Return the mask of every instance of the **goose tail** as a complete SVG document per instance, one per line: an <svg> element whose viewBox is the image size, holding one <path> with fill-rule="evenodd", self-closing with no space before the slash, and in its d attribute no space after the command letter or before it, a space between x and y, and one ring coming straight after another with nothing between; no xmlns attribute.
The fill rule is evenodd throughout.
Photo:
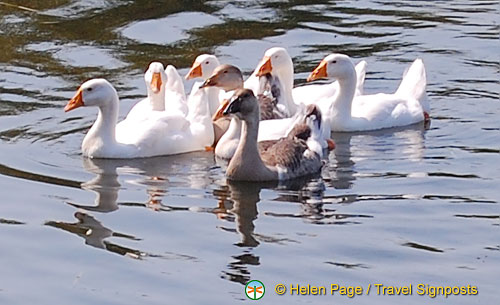
<svg viewBox="0 0 500 305"><path fill-rule="evenodd" d="M429 113L430 109L429 104L427 97L426 90L426 73L424 64L421 58L415 60L404 74L400 85L395 94L400 96L413 98L419 101L422 105L423 111Z"/></svg>
<svg viewBox="0 0 500 305"><path fill-rule="evenodd" d="M355 67L357 78L356 91L356 95L363 95L364 91L364 83L365 79L367 62L365 60L361 60Z"/></svg>
<svg viewBox="0 0 500 305"><path fill-rule="evenodd" d="M166 89L179 94L185 101L186 97L184 83L182 78L175 67L171 65L168 65L165 70L168 79L167 80L168 88Z"/></svg>

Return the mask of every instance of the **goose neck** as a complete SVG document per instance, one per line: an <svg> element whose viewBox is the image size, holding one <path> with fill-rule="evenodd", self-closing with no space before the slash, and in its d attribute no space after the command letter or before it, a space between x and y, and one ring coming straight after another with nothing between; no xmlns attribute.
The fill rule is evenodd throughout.
<svg viewBox="0 0 500 305"><path fill-rule="evenodd" d="M236 163L241 163L238 165L244 168L252 168L258 171L258 168L265 167L261 159L259 154L257 141L258 135L258 128L259 124L258 119L241 120L241 130L240 141L238 147L232 160Z"/></svg>
<svg viewBox="0 0 500 305"><path fill-rule="evenodd" d="M241 125L241 120L235 117L233 117L230 122L230 124L226 133L227 134L229 139L232 139L239 138L241 134L242 124Z"/></svg>
<svg viewBox="0 0 500 305"><path fill-rule="evenodd" d="M99 107L98 115L96 120L87 135L89 137L95 137L102 138L103 142L110 143L116 143L116 136L115 136L117 120L118 120L118 97L112 97L110 101L108 101Z"/></svg>
<svg viewBox="0 0 500 305"><path fill-rule="evenodd" d="M207 94L208 102L208 110L210 113L210 115L213 115L217 110L220 104L219 99L220 89L215 87L206 87L208 88L203 88L199 90L205 90Z"/></svg>
<svg viewBox="0 0 500 305"><path fill-rule="evenodd" d="M198 88L196 92L189 97L188 104L188 120L192 122L196 120L202 120L206 118L211 119L210 112L212 107L211 105L216 99L217 103L217 108L219 103L218 100L219 88Z"/></svg>
<svg viewBox="0 0 500 305"><path fill-rule="evenodd" d="M283 92L282 92L284 100L283 103L286 108L289 112L289 115L294 115L297 111L297 106L294 101L293 98L292 92L293 86L293 68L290 70L280 71L280 72L277 76L277 78L282 88Z"/></svg>
<svg viewBox="0 0 500 305"><path fill-rule="evenodd" d="M155 93L151 91L153 90L148 89L148 97L150 104L152 110L157 111L165 111L165 91L163 87L159 92Z"/></svg>
<svg viewBox="0 0 500 305"><path fill-rule="evenodd" d="M352 116L352 102L355 94L356 86L356 77L354 72L351 77L341 78L338 79L339 87L332 106L336 111L338 116L346 118Z"/></svg>

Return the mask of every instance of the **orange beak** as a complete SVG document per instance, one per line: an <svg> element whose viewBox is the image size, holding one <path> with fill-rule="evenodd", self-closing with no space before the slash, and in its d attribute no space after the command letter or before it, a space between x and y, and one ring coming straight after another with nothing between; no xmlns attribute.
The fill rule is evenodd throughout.
<svg viewBox="0 0 500 305"><path fill-rule="evenodd" d="M307 82L323 78L327 78L327 62L325 61L321 61L319 65L313 70L307 79Z"/></svg>
<svg viewBox="0 0 500 305"><path fill-rule="evenodd" d="M202 76L202 68L200 63L195 62L184 79L188 80Z"/></svg>
<svg viewBox="0 0 500 305"><path fill-rule="evenodd" d="M162 75L158 72L154 73L153 74L152 80L150 85L151 89L155 94L159 92L160 92L162 83L161 76Z"/></svg>
<svg viewBox="0 0 500 305"><path fill-rule="evenodd" d="M272 72L272 69L271 58L267 56L265 56L262 60L260 64L259 63L258 71L256 75L257 76L259 77Z"/></svg>
<svg viewBox="0 0 500 305"><path fill-rule="evenodd" d="M216 112L213 116L212 120L215 121L223 117L224 117L224 110L226 109L230 102L229 99L225 99L219 107Z"/></svg>
<svg viewBox="0 0 500 305"><path fill-rule="evenodd" d="M82 94L82 90L83 89L79 88L76 93L74 97L68 102L64 109L65 112L67 112L79 107L84 106Z"/></svg>

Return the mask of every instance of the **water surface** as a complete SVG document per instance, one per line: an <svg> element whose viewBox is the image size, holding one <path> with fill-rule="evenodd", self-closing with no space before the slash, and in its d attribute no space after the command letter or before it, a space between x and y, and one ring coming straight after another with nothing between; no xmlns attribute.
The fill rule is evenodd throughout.
<svg viewBox="0 0 500 305"><path fill-rule="evenodd" d="M253 278L266 284L265 304L386 304L394 301L407 304L490 304L498 299L500 252L499 228L500 224L500 124L498 40L498 1L197 1L25 1L11 1L18 6L0 5L0 238L1 250L0 304L235 304L245 301L244 284ZM214 53L224 62L236 64L247 74L253 70L267 47L285 46L294 59L296 84L301 84L320 60L331 52L343 52L368 63L365 92L394 92L406 66L418 56L426 63L432 123L428 127L419 124L405 128L353 134L331 134L337 145L320 176L284 184L228 183L210 151L137 160L89 160L81 158L80 143L97 115L95 109L82 108L65 114L62 109L80 83L89 78L105 77L117 87L121 100L121 118L146 93L142 74L152 59L177 66L184 76L197 54ZM377 283L388 285L428 284L437 286L476 285L480 293L476 296L411 296L397 297L365 295L350 299L344 296L277 296L273 287L278 283L328 286L332 283L365 286Z"/></svg>

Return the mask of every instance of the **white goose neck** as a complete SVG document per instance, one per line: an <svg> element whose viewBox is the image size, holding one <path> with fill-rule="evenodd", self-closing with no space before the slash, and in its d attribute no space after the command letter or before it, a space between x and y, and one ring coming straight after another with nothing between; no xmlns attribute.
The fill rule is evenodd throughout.
<svg viewBox="0 0 500 305"><path fill-rule="evenodd" d="M290 69L282 70L277 73L277 77L282 87L283 91L282 93L283 95L285 106L288 111L290 116L297 112L297 106L294 101L292 93L293 85L293 67Z"/></svg>
<svg viewBox="0 0 500 305"><path fill-rule="evenodd" d="M100 138L105 143L116 143L116 138L115 134L116 126L118 118L118 97L115 95L109 100L104 103L104 105L99 106L99 110L97 118L95 122L85 137L84 142L85 144L85 139L96 138Z"/></svg>
<svg viewBox="0 0 500 305"><path fill-rule="evenodd" d="M189 96L188 103L188 115L187 119L191 122L197 121L199 122L207 118L211 120L209 105L210 103L211 95L214 94L212 89L215 89L218 97L219 89L215 88L198 88L194 93Z"/></svg>
<svg viewBox="0 0 500 305"><path fill-rule="evenodd" d="M220 89L216 87L208 87L203 89L206 90L208 97L208 103L209 111L211 116L215 113L220 105L219 98L220 93Z"/></svg>
<svg viewBox="0 0 500 305"><path fill-rule="evenodd" d="M344 118L351 118L352 114L352 102L355 94L357 81L356 78L356 73L353 67L352 72L353 73L349 73L346 77L338 78L339 89L334 97L334 102L331 104L337 117Z"/></svg>
<svg viewBox="0 0 500 305"><path fill-rule="evenodd" d="M230 122L230 124L226 132L223 136L223 138L225 138L229 140L232 139L236 139L240 137L241 133L242 126L241 121L240 119L233 117ZM226 136L227 134L227 138Z"/></svg>
<svg viewBox="0 0 500 305"><path fill-rule="evenodd" d="M152 110L157 111L165 111L165 89L163 86L160 91L158 93L154 93L149 87L148 90L148 97L150 105Z"/></svg>

